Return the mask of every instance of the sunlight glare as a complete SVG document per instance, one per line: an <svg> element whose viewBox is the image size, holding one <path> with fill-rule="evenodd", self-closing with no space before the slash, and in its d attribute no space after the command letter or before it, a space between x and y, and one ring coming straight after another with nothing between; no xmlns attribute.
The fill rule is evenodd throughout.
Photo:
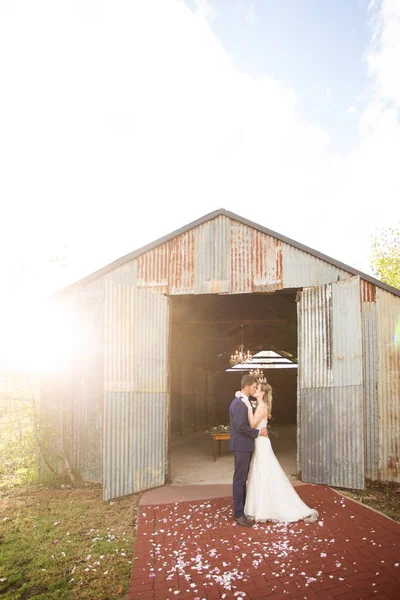
<svg viewBox="0 0 400 600"><path fill-rule="evenodd" d="M6 310L3 306L1 343L0 352L0 364L8 370L23 373L44 373L57 372L73 359L78 339L78 330L67 310L53 306L48 302L44 301L31 304L16 303L8 306Z"/></svg>

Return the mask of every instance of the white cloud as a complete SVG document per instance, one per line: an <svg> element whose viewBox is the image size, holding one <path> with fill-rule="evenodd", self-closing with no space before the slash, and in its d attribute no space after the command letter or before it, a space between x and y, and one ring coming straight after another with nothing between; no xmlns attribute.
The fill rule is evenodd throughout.
<svg viewBox="0 0 400 600"><path fill-rule="evenodd" d="M245 22L250 24L253 25L255 24L255 2L250 2L249 7L249 11L245 17Z"/></svg>
<svg viewBox="0 0 400 600"><path fill-rule="evenodd" d="M359 163L359 168L367 172L366 181L368 188L368 196L372 201L379 202L379 211L376 217L387 224L394 219L400 220L400 214L391 207L399 205L400 179L400 171L398 167L398 159L400 152L400 3L392 0L371 3L373 33L371 46L367 53L367 61L372 84L372 88L370 101L360 118L360 142L356 157Z"/></svg>
<svg viewBox="0 0 400 600"><path fill-rule="evenodd" d="M209 0L194 0L195 4L197 8L197 13L201 14L204 18L209 19L215 19L217 15L217 11L216 11L215 7L210 4Z"/></svg>
<svg viewBox="0 0 400 600"><path fill-rule="evenodd" d="M375 1L370 3L370 10L373 33L371 47L367 55L367 61L369 72L375 82L377 99L386 102L392 102L400 109L400 78L399 74L400 54L400 5L398 0L383 0L380 2Z"/></svg>
<svg viewBox="0 0 400 600"><path fill-rule="evenodd" d="M400 172L399 168L400 144L400 120L399 116L400 102L400 42L400 2L389 0L370 3L372 42L366 54L366 60L370 74L369 99L359 118L359 137L358 142L350 156L343 160L343 167L339 186L335 187L339 198L339 206L343 206L343 217L353 215L355 227L355 240L360 243L358 265L367 269L369 237L375 227L387 227L400 220ZM351 113L355 112L354 106L347 111Z"/></svg>
<svg viewBox="0 0 400 600"><path fill-rule="evenodd" d="M24 2L0 23L0 50L2 57L0 79L6 92L0 99L0 163L3 169L0 193L6 206L0 245L3 273L18 255L36 277L20 277L21 287L33 294L82 276L124 254L216 208L225 207L351 264L366 268L366 234L375 222L397 217L389 208L395 199L398 204L399 176L396 164L400 154L397 85L388 77L400 78L393 68L398 48L394 42L395 4L388 1L378 5L374 27L379 29L367 58L375 92L361 118L359 142L350 156L340 156L331 146L329 132L304 119L297 108L295 91L270 77L252 78L239 72L206 21L216 15L211 3L198 1L195 14L181 2L166 0L113 2L105 0L100 11L94 3L67 5L48 1ZM69 269L56 278L46 261L67 242Z"/></svg>

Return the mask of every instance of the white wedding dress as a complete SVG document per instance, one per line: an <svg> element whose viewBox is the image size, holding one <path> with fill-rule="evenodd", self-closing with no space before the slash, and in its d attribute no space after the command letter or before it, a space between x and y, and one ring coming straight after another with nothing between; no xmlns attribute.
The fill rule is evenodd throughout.
<svg viewBox="0 0 400 600"><path fill-rule="evenodd" d="M279 522L293 522L301 520L314 521L318 519L318 512L308 507L297 494L275 456L269 437L258 436L255 441L255 447L250 464L246 492L246 500L244 510L245 516L258 522L274 521ZM262 428L267 426L267 420L263 419L257 427Z"/></svg>

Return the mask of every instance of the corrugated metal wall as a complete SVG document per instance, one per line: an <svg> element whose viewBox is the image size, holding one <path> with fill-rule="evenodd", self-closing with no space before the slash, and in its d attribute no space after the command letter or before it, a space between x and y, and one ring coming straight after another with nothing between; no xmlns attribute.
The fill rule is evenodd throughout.
<svg viewBox="0 0 400 600"><path fill-rule="evenodd" d="M229 253L231 221L228 217L220 217L199 226L195 230L195 238L194 242L195 254L195 287L196 293L202 294L207 293L226 293L230 291L230 274Z"/></svg>
<svg viewBox="0 0 400 600"><path fill-rule="evenodd" d="M366 282L362 282L362 297L364 352L365 410L366 424L366 459L367 477L376 480L388 480L399 481L400 415L400 298L393 295Z"/></svg>
<svg viewBox="0 0 400 600"><path fill-rule="evenodd" d="M105 358L104 457L103 482L105 499L128 494L164 484L167 466L167 431L168 387L167 382L168 354L168 300L165 296L144 290L138 290L132 285L108 278L106 282Z"/></svg>
<svg viewBox="0 0 400 600"><path fill-rule="evenodd" d="M362 339L361 310L360 281L356 276L348 280L332 284L332 383L333 387L362 386L363 380Z"/></svg>
<svg viewBox="0 0 400 600"><path fill-rule="evenodd" d="M106 392L105 396L104 461L104 483L103 496L105 500L137 492L164 484L166 475L166 434L167 406L166 393L126 392Z"/></svg>
<svg viewBox="0 0 400 600"><path fill-rule="evenodd" d="M377 336L376 307L376 290L375 286L362 280L361 283L363 336L364 373L365 411L365 436L366 458L366 477L375 480L378 476L380 446L379 439L379 422L377 392L377 373L378 359Z"/></svg>
<svg viewBox="0 0 400 600"><path fill-rule="evenodd" d="M364 399L360 283L360 279L356 277L325 286L303 290L299 308L299 383L298 416L300 427L299 439L300 444L299 455L300 468L303 481L346 487L364 488L364 424L363 405Z"/></svg>
<svg viewBox="0 0 400 600"><path fill-rule="evenodd" d="M381 289L377 289L376 302L377 337L378 353L377 386L378 390L379 436L380 449L378 478L382 480L390 480L399 481L400 475L399 463L400 435L400 298Z"/></svg>
<svg viewBox="0 0 400 600"><path fill-rule="evenodd" d="M283 274L283 278L284 288L300 288L305 287L320 286L326 283L334 282L340 279L345 279L349 277L349 273L288 244L284 243L282 246Z"/></svg>
<svg viewBox="0 0 400 600"><path fill-rule="evenodd" d="M349 386L318 389L300 390L300 400L301 406L298 421L300 425L300 448L302 481L317 483L340 487L364 489L364 471L363 424L360 410L363 400L361 386Z"/></svg>
<svg viewBox="0 0 400 600"><path fill-rule="evenodd" d="M331 355L332 319L332 290L330 284L316 288L307 288L303 290L300 305L298 305L301 309L298 315L298 335L299 353L301 353L301 366L298 372L300 389L311 389L329 387L332 383L332 359Z"/></svg>
<svg viewBox="0 0 400 600"><path fill-rule="evenodd" d="M294 248L273 237L225 216L220 216L161 245L138 257L138 287L169 294L238 293L268 292L288 288L319 285L347 278L349 274L305 252Z"/></svg>
<svg viewBox="0 0 400 600"><path fill-rule="evenodd" d="M298 340L300 356L298 401L299 429L298 440L299 464L306 479L325 482L330 473L332 485L359 487L363 479L361 453L363 442L360 428L365 430L366 450L366 475L371 478L399 480L400 298L363 281L361 286L362 308L355 298L353 286L358 278L352 277L353 283L339 283L350 276L347 272L286 243L226 216L220 215L129 261L86 285L82 285L62 300L68 303L80 331L75 361L44 387L40 406L43 419L60 434L50 442L60 458L63 445L73 468L86 480L103 481L105 499L164 484L167 459L167 436L168 300L163 294L194 294L270 292L286 288L304 288L298 315ZM209 375L196 375L195 380L183 382L182 393L192 395L191 413L181 415L186 428L215 418L215 380ZM210 401L204 415L203 386ZM365 399L364 429L362 423L363 383ZM189 406L181 399L183 412Z"/></svg>

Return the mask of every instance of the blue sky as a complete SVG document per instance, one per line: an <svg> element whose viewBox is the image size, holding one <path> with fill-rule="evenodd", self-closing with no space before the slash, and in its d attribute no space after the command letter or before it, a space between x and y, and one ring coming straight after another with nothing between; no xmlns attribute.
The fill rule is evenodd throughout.
<svg viewBox="0 0 400 600"><path fill-rule="evenodd" d="M304 116L330 131L333 144L342 151L347 151L357 141L357 121L349 107L357 105L359 111L365 102L366 88L369 82L365 57L371 38L367 0L292 0L279 1L273 0L210 0L208 4L215 10L215 16L209 19L210 25L239 70L255 77L266 75L276 78L295 89L300 110ZM197 8L194 0L187 0L188 5L194 12Z"/></svg>

